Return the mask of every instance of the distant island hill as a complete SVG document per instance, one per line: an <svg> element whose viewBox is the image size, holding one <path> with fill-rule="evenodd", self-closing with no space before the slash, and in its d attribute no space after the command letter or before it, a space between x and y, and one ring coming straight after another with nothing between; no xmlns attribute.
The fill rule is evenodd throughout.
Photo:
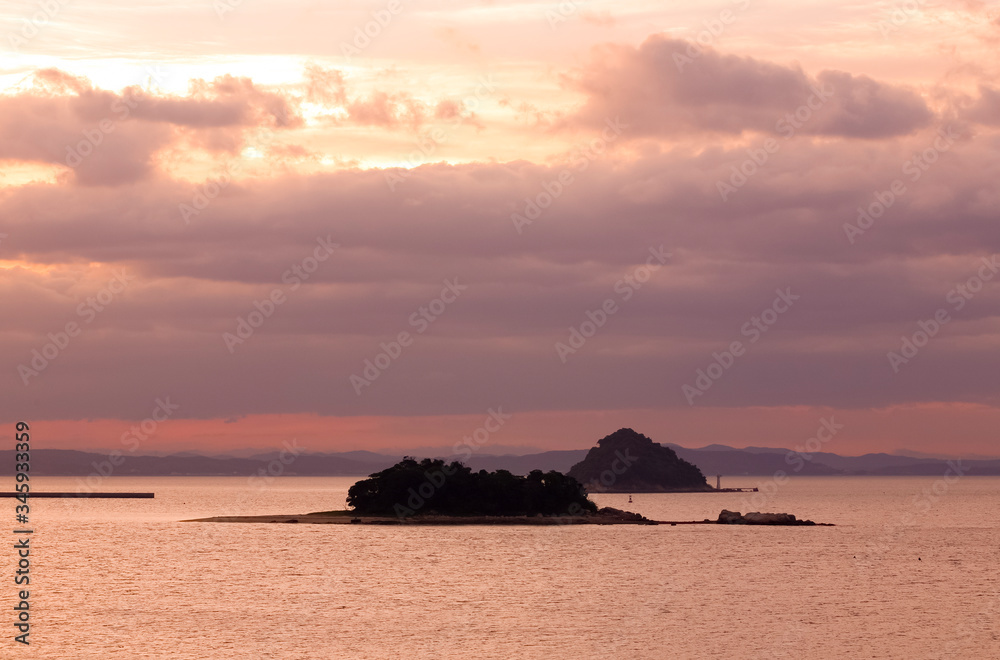
<svg viewBox="0 0 1000 660"><path fill-rule="evenodd" d="M597 446L590 449L584 459L570 468L568 475L583 484L590 493L725 492L756 491L757 487L739 488L722 488L718 484L714 489L707 481L701 470L695 465L678 457L674 450L654 442L648 437L629 428L623 428L597 441Z"/></svg>
<svg viewBox="0 0 1000 660"><path fill-rule="evenodd" d="M756 485L752 477L772 478L779 471L790 476L936 476L958 470L965 476L1000 476L1000 459L993 457L872 453L859 456L844 456L824 451L825 445L812 438L791 448L761 447L732 448L721 444L694 449L667 442L657 445L632 429L621 429L607 437L614 443L647 445L646 458L656 461L655 453L662 457L668 455L655 448L670 450L681 460L696 467L718 486L717 475L723 475L723 485L745 486ZM32 448L32 476L78 476L97 483L108 476L239 476L260 475L267 480L276 476L340 476L363 477L392 466L402 459L404 455L363 451L319 453L296 449L295 455L286 450L255 453L208 455L189 452L161 455L132 454L125 451L109 452ZM611 462L592 474L582 474L583 466L598 467L589 457L595 452L600 462L607 443L604 438L592 449L557 450L523 454L491 454L489 444L463 456L460 461L473 470L504 470L524 476L535 470L577 474L597 492L625 491L631 488L620 476L613 485L605 487L601 483L601 473L616 466L621 469L622 463L614 464L614 448L610 452ZM15 456L12 450L0 450L0 476L14 474ZM452 449L442 448L437 451L426 449L422 456L451 460ZM700 491L704 486L685 477L684 485ZM680 483L671 483L672 489L684 488ZM641 443L635 438L645 438L648 443Z"/></svg>

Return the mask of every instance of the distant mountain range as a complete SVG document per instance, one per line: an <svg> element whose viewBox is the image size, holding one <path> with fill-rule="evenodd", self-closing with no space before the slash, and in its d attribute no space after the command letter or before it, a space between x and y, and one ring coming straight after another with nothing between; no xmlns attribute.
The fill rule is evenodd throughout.
<svg viewBox="0 0 1000 660"><path fill-rule="evenodd" d="M698 466L714 486L714 475L726 477L773 476L779 469L790 475L822 476L827 475L924 476L943 475L949 468L947 461L940 457L876 453L859 456L845 456L824 452L815 453L809 458L786 449L751 447L740 449L719 445L691 449L664 442L681 458ZM268 468L279 456L278 451L247 456L207 456L191 453L156 456L125 454L111 474L118 476L250 476ZM284 476L365 476L395 464L403 456L364 451L301 454L287 465L274 464L273 471L280 465ZM516 474L525 474L535 469L566 472L586 456L588 449L543 452L523 455L476 454L464 463L475 470L485 469L489 471L504 469ZM107 471L108 454L70 450L36 449L31 452L31 475L83 476ZM1000 459L963 459L961 463L967 475L1000 475ZM12 475L14 470L14 451L0 451L0 475ZM431 457L452 458L444 453Z"/></svg>

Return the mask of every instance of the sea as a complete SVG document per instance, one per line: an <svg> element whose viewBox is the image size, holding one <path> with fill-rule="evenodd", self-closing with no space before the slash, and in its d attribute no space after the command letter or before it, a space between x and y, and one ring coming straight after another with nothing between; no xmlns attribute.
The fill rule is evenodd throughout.
<svg viewBox="0 0 1000 660"><path fill-rule="evenodd" d="M109 477L98 489L155 492L155 499L30 500L30 645L16 643L15 536L4 544L0 658L121 659L608 658L1000 658L1000 478L947 475L936 477L732 477L723 486L758 486L758 493L632 494L593 495L595 502L667 521L716 519L721 510L783 512L836 526L794 527L698 525L618 526L403 526L193 523L181 520L219 515L293 514L342 509L353 478ZM33 490L76 491L77 478L35 477ZM13 525L15 500L3 499Z"/></svg>

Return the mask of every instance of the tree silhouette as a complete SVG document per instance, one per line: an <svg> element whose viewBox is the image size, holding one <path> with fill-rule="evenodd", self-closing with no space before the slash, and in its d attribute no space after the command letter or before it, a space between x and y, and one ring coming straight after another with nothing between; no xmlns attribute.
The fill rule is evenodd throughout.
<svg viewBox="0 0 1000 660"><path fill-rule="evenodd" d="M505 470L475 472L458 462L447 463L440 459L424 459L419 462L409 456L398 463L354 484L348 491L348 504L356 513L370 515L391 515L405 517L421 513L425 514L510 516L515 515L577 515L598 510L596 505L588 499L585 489L576 479L555 471L544 473L538 469L525 476L515 475Z"/></svg>

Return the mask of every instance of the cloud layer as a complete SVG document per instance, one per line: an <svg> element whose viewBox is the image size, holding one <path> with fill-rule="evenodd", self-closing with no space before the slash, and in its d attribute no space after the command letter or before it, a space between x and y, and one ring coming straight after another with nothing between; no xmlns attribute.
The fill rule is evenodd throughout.
<svg viewBox="0 0 1000 660"><path fill-rule="evenodd" d="M10 410L31 419L136 419L161 395L181 401L181 418L212 425L243 416L341 417L468 416L497 405L562 419L636 410L663 425L671 411L692 421L702 409L726 411L731 429L760 410L862 410L872 438L879 410L995 409L1000 400L1000 295L997 160L1000 91L988 65L960 70L944 80L779 62L745 48L702 45L657 34L581 47L579 61L546 69L489 56L491 44L448 29L442 42L475 61L440 68L439 85L416 84L394 67L310 61L279 83L232 73L192 78L184 92L134 85L106 89L58 68L38 68L26 82L0 97L0 165L17 176L0 188L0 294L13 312L0 317L0 369ZM566 29L615 30L621 21L610 15ZM419 167L361 167L376 160Z"/></svg>

